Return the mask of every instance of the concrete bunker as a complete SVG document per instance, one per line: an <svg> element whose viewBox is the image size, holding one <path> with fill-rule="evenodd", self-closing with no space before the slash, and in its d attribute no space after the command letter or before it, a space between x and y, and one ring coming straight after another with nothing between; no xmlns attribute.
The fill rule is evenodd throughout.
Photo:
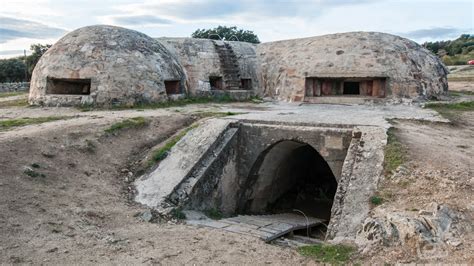
<svg viewBox="0 0 474 266"><path fill-rule="evenodd" d="M252 79L244 78L242 78L241 81L241 85L240 87L244 90L252 90Z"/></svg>
<svg viewBox="0 0 474 266"><path fill-rule="evenodd" d="M166 80L165 82L164 80L166 93L167 95L182 94L182 88L181 90L180 80Z"/></svg>
<svg viewBox="0 0 474 266"><path fill-rule="evenodd" d="M187 222L231 231L254 234L267 241L291 232L305 229L305 235L315 227L323 230L311 236L331 239L340 236L355 236L360 224L370 211L369 199L373 194L382 171L384 141L386 136L383 129L369 126L333 125L321 125L225 119L210 119L201 126L189 132L172 150L169 156L159 164L157 168L135 181L137 190L136 201L154 208L167 215L178 209L192 214ZM203 215L211 210L220 212L225 218L216 222Z"/></svg>
<svg viewBox="0 0 474 266"><path fill-rule="evenodd" d="M47 77L46 94L56 94L79 95L89 95L91 87L91 79L77 79L57 78Z"/></svg>
<svg viewBox="0 0 474 266"><path fill-rule="evenodd" d="M329 166L322 156L309 144L291 140L285 140L276 143L261 153L252 167L247 181L246 190L243 194L242 205L239 213L280 213L293 212L295 209L301 211L309 216L329 221L331 214L331 209L333 201L337 188L337 182L333 173Z"/></svg>
<svg viewBox="0 0 474 266"><path fill-rule="evenodd" d="M212 90L223 90L224 85L223 78L220 76L211 76L209 77L209 81L211 89Z"/></svg>
<svg viewBox="0 0 474 266"><path fill-rule="evenodd" d="M97 25L80 28L67 34L57 42L41 57L36 65L32 75L29 96L29 103L33 105L56 106L76 106L80 105L107 106L123 105L129 106L160 102L176 98L167 96L171 94L184 94L186 90L186 75L183 66L178 62L177 58L160 43L143 33L119 27L102 25ZM181 85L177 84L178 79Z"/></svg>
<svg viewBox="0 0 474 266"><path fill-rule="evenodd" d="M334 96L348 96L371 97L382 98L386 96L386 77L380 77L352 78L348 77L344 78L326 77L307 77L305 80L305 97Z"/></svg>

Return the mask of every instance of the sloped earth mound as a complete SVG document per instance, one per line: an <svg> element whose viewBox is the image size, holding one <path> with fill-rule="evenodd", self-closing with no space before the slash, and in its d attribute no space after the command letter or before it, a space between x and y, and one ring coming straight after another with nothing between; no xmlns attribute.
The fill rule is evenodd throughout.
<svg viewBox="0 0 474 266"><path fill-rule="evenodd" d="M96 263L102 264L181 263L226 263L249 264L259 262L293 264L308 261L292 250L265 244L258 239L178 224L144 222L140 217L146 210L128 200L131 163L136 160L153 146L165 140L179 130L191 124L196 118L179 114L159 114L145 118L150 122L144 128L123 130L114 134L107 134L103 131L113 123L123 120L117 113L127 116L134 115L124 111L111 113L107 116L86 115L77 118L21 127L0 133L0 264L18 263L51 264L73 264ZM43 109L34 111L41 113Z"/></svg>
<svg viewBox="0 0 474 266"><path fill-rule="evenodd" d="M417 121L398 121L394 123L396 137L406 147L408 160L391 175L381 182L379 195L384 203L373 208L371 215L366 221L357 238L357 243L366 248L362 251L365 261L378 264L380 261L410 263L474 263L474 222L474 200L473 196L474 180L474 112L463 112L456 118L460 120L454 125L438 123L424 123Z"/></svg>

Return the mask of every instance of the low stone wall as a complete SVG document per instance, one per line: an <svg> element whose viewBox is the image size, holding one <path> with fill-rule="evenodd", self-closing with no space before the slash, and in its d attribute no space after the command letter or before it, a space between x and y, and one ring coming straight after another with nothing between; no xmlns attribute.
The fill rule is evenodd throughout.
<svg viewBox="0 0 474 266"><path fill-rule="evenodd" d="M0 92L6 92L23 91L28 91L30 86L30 83L28 82L13 82L11 83L0 83Z"/></svg>

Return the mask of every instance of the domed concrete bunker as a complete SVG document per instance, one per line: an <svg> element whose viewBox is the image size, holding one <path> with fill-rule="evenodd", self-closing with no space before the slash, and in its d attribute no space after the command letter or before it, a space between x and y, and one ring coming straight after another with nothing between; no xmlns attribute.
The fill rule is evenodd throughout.
<svg viewBox="0 0 474 266"><path fill-rule="evenodd" d="M97 25L80 28L67 34L52 46L40 59L33 72L29 97L30 104L59 106L82 105L108 106L113 105L132 105L164 101L185 94L186 90L185 85L186 75L178 60L159 42L144 34L136 31L114 26Z"/></svg>

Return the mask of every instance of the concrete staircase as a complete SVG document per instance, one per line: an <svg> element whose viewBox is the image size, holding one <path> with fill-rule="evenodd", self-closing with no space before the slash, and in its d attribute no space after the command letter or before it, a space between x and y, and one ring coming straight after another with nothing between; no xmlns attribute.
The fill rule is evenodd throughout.
<svg viewBox="0 0 474 266"><path fill-rule="evenodd" d="M213 41L213 43L218 54L223 74L224 90L239 90L241 86L240 74L240 70L237 58L232 48L229 43L225 42L221 42Z"/></svg>

